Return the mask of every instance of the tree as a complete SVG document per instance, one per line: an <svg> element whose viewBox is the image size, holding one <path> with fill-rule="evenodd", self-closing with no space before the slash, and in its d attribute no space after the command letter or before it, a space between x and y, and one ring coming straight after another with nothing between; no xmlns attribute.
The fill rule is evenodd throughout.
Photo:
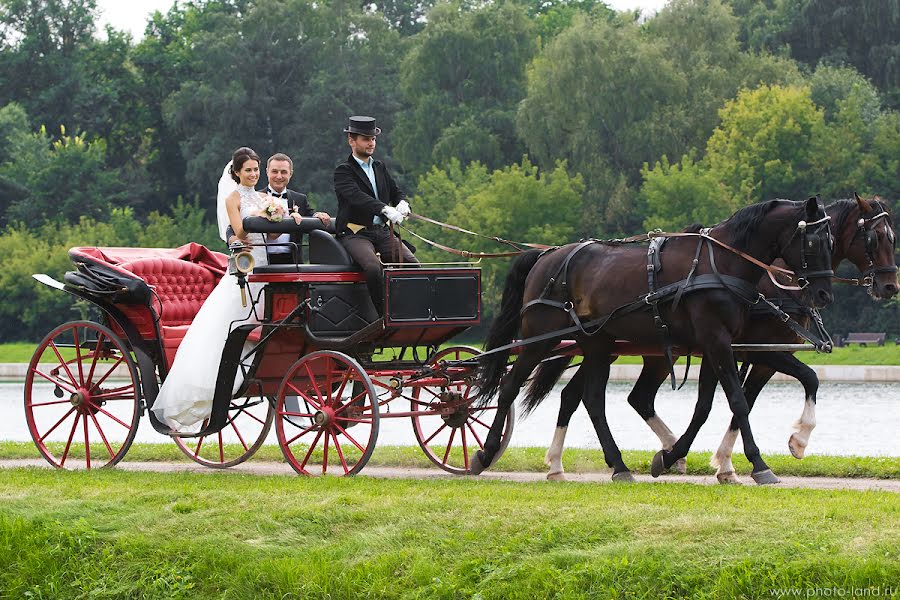
<svg viewBox="0 0 900 600"><path fill-rule="evenodd" d="M524 150L517 138L514 123L516 105L524 96L525 67L537 49L533 26L522 8L511 3L488 4L469 10L456 1L435 6L429 14L427 27L413 39L413 43L400 68L400 85L409 108L398 116L396 137L397 155L406 168L417 174L425 173L432 164L440 164L455 156L464 164L477 159L491 168L515 162Z"/></svg>
<svg viewBox="0 0 900 600"><path fill-rule="evenodd" d="M641 189L641 194L647 206L647 217L644 222L644 227L648 230L660 227L664 231L678 231L691 224L699 224L711 226L725 219L740 207L734 198L728 194L724 187L702 163L695 162L691 155L684 155L679 163L671 165L665 156L651 168L646 164L643 170L644 183Z"/></svg>
<svg viewBox="0 0 900 600"><path fill-rule="evenodd" d="M771 86L762 86L754 90L743 91L719 111L721 122L708 141L706 160L712 175L727 188L728 192L741 206L763 200L777 198L800 199L813 195L820 190L824 177L821 166L821 154L827 146L823 111L815 106L811 100L809 88Z"/></svg>

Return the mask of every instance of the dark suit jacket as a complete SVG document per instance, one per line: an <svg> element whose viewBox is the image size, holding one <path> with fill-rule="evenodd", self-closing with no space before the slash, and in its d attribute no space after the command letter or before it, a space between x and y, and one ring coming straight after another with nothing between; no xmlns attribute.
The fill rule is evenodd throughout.
<svg viewBox="0 0 900 600"><path fill-rule="evenodd" d="M374 191L367 176L351 154L347 159L336 166L334 173L334 189L338 203L338 212L336 218L336 231L338 235L347 233L346 224L351 223L368 226L373 225L373 216L381 216L381 212L385 205L395 206L406 197L389 173L383 162L372 159L379 199L375 199Z"/></svg>

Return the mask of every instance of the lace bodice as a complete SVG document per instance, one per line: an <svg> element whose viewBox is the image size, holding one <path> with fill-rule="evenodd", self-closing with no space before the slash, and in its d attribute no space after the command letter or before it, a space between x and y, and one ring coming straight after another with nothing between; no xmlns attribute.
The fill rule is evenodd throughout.
<svg viewBox="0 0 900 600"><path fill-rule="evenodd" d="M237 188L240 198L240 213L242 217L255 216L255 213L261 209L265 199L254 189L246 186L238 185Z"/></svg>
<svg viewBox="0 0 900 600"><path fill-rule="evenodd" d="M245 186L239 185L236 187L240 197L240 204L239 206L241 218L245 218L249 216L258 216L258 211L262 208L265 198L258 193L254 188ZM246 238L254 245L251 251L257 266L268 264L266 248L262 245L266 242L264 234L254 233L249 233Z"/></svg>

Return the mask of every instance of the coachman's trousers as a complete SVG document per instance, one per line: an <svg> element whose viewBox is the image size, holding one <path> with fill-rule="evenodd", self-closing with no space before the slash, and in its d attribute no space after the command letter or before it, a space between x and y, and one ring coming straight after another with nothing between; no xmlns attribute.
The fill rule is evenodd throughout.
<svg viewBox="0 0 900 600"><path fill-rule="evenodd" d="M375 307L380 315L384 315L384 289L382 267L382 263L389 263L418 264L418 261L409 249L392 233L388 227L374 227L362 230L356 234L349 233L340 237L340 241L356 263L361 267L365 275L369 292ZM380 260L376 253L380 254Z"/></svg>

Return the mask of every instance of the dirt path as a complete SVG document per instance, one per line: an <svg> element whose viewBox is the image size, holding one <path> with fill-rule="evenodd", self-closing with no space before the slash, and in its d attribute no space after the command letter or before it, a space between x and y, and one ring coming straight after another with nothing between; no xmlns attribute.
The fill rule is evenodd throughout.
<svg viewBox="0 0 900 600"><path fill-rule="evenodd" d="M122 462L115 468L132 471L210 473L228 472L257 475L276 475L295 476L294 472L286 463L268 462L251 462L224 470L211 469L191 463L169 462ZM778 487L787 488L873 490L900 493L900 480L888 480L822 477L783 477ZM451 479L457 476L435 469L366 466L361 476L385 478L438 479ZM536 472L503 472L487 471L478 478L487 480L532 483L546 483L546 474ZM656 479L644 474L635 474L636 479L640 482L669 483L685 483L705 485L713 485L717 483L715 476L681 475L664 475ZM569 481L588 483L610 483L609 473L572 473L566 475ZM0 468L13 468L28 467L51 468L44 460L32 459L14 460L0 460ZM752 485L752 480L746 475L741 478L748 485Z"/></svg>

